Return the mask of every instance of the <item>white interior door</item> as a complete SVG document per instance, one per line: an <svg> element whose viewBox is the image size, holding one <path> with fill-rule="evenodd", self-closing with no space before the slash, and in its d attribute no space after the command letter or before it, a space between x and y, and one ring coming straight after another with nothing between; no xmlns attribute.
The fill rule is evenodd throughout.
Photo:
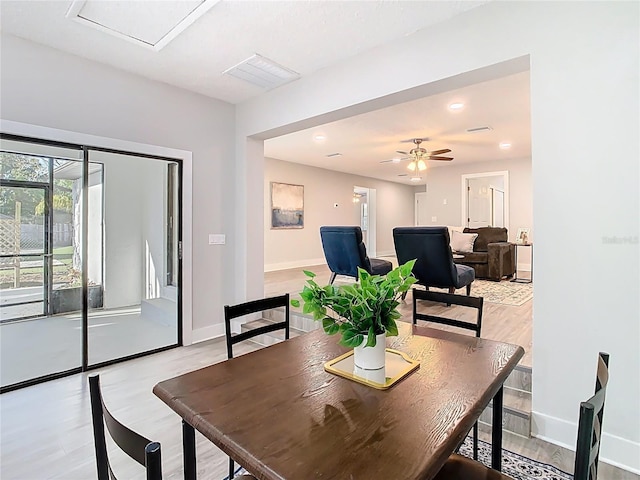
<svg viewBox="0 0 640 480"><path fill-rule="evenodd" d="M415 194L415 226L425 226L429 225L428 221L427 198L427 192L421 192Z"/></svg>
<svg viewBox="0 0 640 480"><path fill-rule="evenodd" d="M468 181L467 191L468 193L468 220L467 225L471 228L475 228L489 226L491 222L491 200L490 191L485 178L473 178Z"/></svg>
<svg viewBox="0 0 640 480"><path fill-rule="evenodd" d="M363 235L363 241L366 246L368 257L376 257L376 190L364 187L354 186L354 203L357 199L359 214L359 221Z"/></svg>
<svg viewBox="0 0 640 480"><path fill-rule="evenodd" d="M504 191L491 187L492 197L492 220L491 224L495 227L505 227L504 216Z"/></svg>

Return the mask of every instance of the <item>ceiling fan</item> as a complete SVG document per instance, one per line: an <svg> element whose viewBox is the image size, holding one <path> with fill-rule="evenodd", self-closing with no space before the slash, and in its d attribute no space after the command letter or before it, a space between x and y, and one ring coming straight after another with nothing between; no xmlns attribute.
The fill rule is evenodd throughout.
<svg viewBox="0 0 640 480"><path fill-rule="evenodd" d="M403 161L410 160L408 167L409 170L414 171L422 171L427 169L425 160L451 161L454 157L445 157L440 155L451 152L451 149L442 149L429 152L424 148L420 146L422 142L426 140L422 138L416 138L411 141L417 145L408 152L398 150L397 153L408 156L403 158L384 160L379 163L396 163Z"/></svg>

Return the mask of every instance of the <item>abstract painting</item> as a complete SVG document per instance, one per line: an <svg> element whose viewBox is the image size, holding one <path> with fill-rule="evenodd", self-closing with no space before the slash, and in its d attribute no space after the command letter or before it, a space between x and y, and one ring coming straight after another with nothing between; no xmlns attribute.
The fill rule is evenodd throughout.
<svg viewBox="0 0 640 480"><path fill-rule="evenodd" d="M272 229L279 229L304 228L304 186L283 183L271 182L271 207Z"/></svg>

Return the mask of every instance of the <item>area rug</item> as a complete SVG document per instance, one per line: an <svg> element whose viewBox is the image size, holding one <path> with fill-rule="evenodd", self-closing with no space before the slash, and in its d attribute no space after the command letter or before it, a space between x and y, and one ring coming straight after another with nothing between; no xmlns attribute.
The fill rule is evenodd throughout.
<svg viewBox="0 0 640 480"><path fill-rule="evenodd" d="M512 282L505 280L499 282L495 282L486 280L476 280L472 283L471 290L471 296L483 297L485 302L500 304L504 305L519 306L532 299L533 295L533 284L528 284ZM461 289L456 290L456 294L466 295L466 286ZM439 291L438 288L433 290Z"/></svg>
<svg viewBox="0 0 640 480"><path fill-rule="evenodd" d="M516 480L572 480L573 476L549 464L542 463L505 449L502 449L502 472ZM479 461L487 466L491 466L491 444L478 439L478 457ZM468 436L461 447L459 454L473 459L472 438Z"/></svg>
<svg viewBox="0 0 640 480"><path fill-rule="evenodd" d="M573 476L551 465L539 462L508 450L502 449L502 472L516 480L572 480ZM489 467L491 464L491 447L490 443L480 440L478 442L478 460ZM472 442L471 437L467 437L460 449L460 454L468 457L473 458ZM235 474L236 476L242 474L247 473L243 468L239 467ZM223 479L228 480L228 476Z"/></svg>

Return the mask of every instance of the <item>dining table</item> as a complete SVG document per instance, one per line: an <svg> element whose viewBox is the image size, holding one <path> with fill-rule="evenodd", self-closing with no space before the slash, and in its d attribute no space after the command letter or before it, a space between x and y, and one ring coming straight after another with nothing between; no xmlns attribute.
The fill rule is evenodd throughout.
<svg viewBox="0 0 640 480"><path fill-rule="evenodd" d="M432 479L463 441L485 408L492 402L492 468L501 470L503 384L525 352L520 346L398 321L398 336L386 337L387 347L401 352L420 363L419 367L388 389L383 390L325 371L324 364L349 351L338 343L339 336L328 336L321 329L158 383L152 391L182 418L185 479L196 479L195 430L203 435L258 479L278 480L339 479Z"/></svg>

